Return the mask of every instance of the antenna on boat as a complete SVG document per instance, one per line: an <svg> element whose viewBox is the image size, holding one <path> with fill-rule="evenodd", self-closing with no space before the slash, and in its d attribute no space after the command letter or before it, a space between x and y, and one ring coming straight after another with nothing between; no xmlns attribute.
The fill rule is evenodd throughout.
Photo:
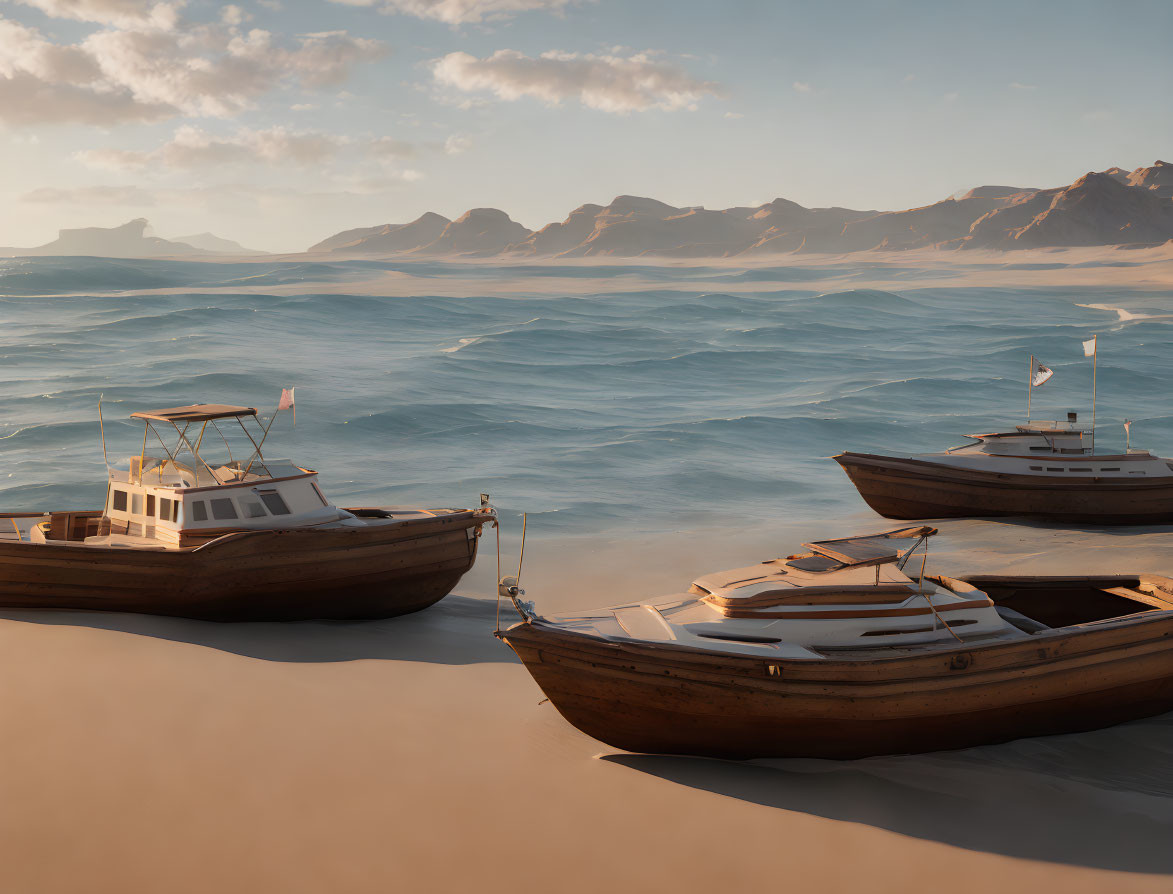
<svg viewBox="0 0 1173 894"><path fill-rule="evenodd" d="M1093 358L1093 383L1092 406L1092 442L1091 451L1094 456L1095 444L1096 400L1096 390L1098 359L1098 335L1093 335L1091 342L1091 350ZM1084 342L1085 355L1086 357L1088 347L1087 342Z"/></svg>
<svg viewBox="0 0 1173 894"><path fill-rule="evenodd" d="M519 556L518 570L516 577L516 586L520 584L525 545L527 524L527 514L523 512L523 528Z"/></svg>
<svg viewBox="0 0 1173 894"><path fill-rule="evenodd" d="M1031 420L1031 402L1034 374L1034 354L1029 354L1028 379L1028 409L1026 419L1028 426Z"/></svg>
<svg viewBox="0 0 1173 894"><path fill-rule="evenodd" d="M98 400L98 405L100 429L104 463L107 471L107 482L109 482L109 473L110 469L108 461L106 442L104 434L104 423L102 409L102 394L100 394Z"/></svg>

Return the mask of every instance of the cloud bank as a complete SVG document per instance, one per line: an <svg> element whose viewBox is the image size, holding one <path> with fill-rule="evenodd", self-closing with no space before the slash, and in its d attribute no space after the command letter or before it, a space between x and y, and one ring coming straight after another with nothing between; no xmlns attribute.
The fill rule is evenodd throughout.
<svg viewBox="0 0 1173 894"><path fill-rule="evenodd" d="M331 0L336 3L353 6L377 7L381 12L407 14L418 18L436 20L452 25L481 22L487 20L508 18L520 13L537 10L560 11L569 4L570 0Z"/></svg>
<svg viewBox="0 0 1173 894"><path fill-rule="evenodd" d="M34 6L75 18L136 22L136 13L146 24L103 28L74 43L53 43L38 30L0 16L0 122L18 125L64 123L112 125L127 122L157 120L178 115L198 117L231 117L253 106L256 99L281 85L294 84L311 88L337 85L346 79L354 65L383 56L385 49L380 42L338 31L303 34L283 44L265 29L243 30L229 23L194 24L180 29L161 9L174 10L174 4L149 4L131 0L25 0Z"/></svg>
<svg viewBox="0 0 1173 894"><path fill-rule="evenodd" d="M529 96L555 106L566 99L576 99L587 107L613 113L627 113L655 108L664 110L691 109L704 97L720 95L717 83L697 79L677 65L644 52L627 55L600 55L549 51L533 58L507 48L482 59L463 52L452 52L433 62L432 71L437 83L464 92L490 92L500 99L510 101Z"/></svg>

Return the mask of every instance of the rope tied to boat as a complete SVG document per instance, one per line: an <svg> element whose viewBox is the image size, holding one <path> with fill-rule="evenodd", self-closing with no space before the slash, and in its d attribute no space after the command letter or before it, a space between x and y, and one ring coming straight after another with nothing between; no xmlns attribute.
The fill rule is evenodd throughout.
<svg viewBox="0 0 1173 894"><path fill-rule="evenodd" d="M920 594L925 600L936 621L939 621L952 636L960 643L964 644L964 640L950 627L947 621L942 618L933 604L931 598L924 590L924 581L925 569L929 547L929 541L927 537L923 538L924 546L924 551L922 555L922 564L918 580L918 585Z"/></svg>

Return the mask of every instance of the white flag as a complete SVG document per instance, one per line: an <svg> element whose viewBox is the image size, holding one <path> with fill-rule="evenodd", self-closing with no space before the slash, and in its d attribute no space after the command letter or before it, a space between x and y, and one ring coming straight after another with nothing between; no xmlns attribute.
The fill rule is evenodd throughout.
<svg viewBox="0 0 1173 894"><path fill-rule="evenodd" d="M1084 341L1083 344L1084 353L1085 357L1091 357L1095 355L1097 350L1097 342L1098 336L1093 336L1092 339Z"/></svg>
<svg viewBox="0 0 1173 894"><path fill-rule="evenodd" d="M1032 379L1032 384L1036 387L1040 386L1046 382L1054 375L1053 371L1035 360Z"/></svg>

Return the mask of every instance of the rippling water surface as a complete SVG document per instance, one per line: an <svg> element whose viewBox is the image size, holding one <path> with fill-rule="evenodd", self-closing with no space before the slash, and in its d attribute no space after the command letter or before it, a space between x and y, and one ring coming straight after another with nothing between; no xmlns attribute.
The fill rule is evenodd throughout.
<svg viewBox="0 0 1173 894"><path fill-rule="evenodd" d="M673 529L685 517L723 524L750 517L827 518L860 511L859 499L829 456L841 450L925 452L961 443L963 434L1016 422L1024 415L1027 356L1033 350L1057 375L1037 396L1035 418L1090 408L1091 363L1082 358L1080 340L1100 332L1099 407L1102 445L1120 447L1123 416L1133 417L1136 442L1173 450L1173 423L1166 392L1173 366L1173 328L1159 308L1173 294L1149 289L917 287L927 271L907 270L900 289L820 289L818 280L868 274L866 264L797 269L635 265L491 267L434 263L261 261L245 263L45 258L0 262L0 434L2 503L11 509L96 505L103 494L96 403L103 394L112 456L138 453L141 435L125 418L132 410L195 402L243 403L270 409L283 385L298 386L298 426L279 420L266 451L318 468L329 491L341 502L467 504L487 489L506 512L527 509L545 533ZM364 293L372 276L405 276L419 284L418 295L389 297ZM472 281L465 297L451 297L452 281Z"/></svg>

